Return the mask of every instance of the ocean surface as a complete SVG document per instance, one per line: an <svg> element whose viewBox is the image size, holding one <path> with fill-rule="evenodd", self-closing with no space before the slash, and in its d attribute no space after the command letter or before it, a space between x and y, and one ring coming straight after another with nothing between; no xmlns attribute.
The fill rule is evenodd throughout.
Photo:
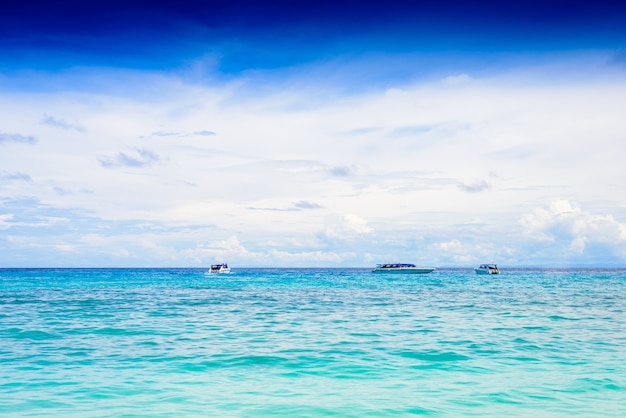
<svg viewBox="0 0 626 418"><path fill-rule="evenodd" d="M217 416L224 417L372 417L421 415L439 417L626 417L626 269L505 269L500 276L478 276L470 269L441 269L426 275L376 275L365 269L234 269L231 275L208 275L202 269L0 269L0 416L145 417Z"/></svg>

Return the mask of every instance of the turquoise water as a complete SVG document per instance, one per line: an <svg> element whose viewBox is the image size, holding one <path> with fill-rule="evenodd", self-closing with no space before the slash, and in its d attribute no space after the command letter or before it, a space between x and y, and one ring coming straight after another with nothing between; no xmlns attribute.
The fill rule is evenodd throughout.
<svg viewBox="0 0 626 418"><path fill-rule="evenodd" d="M446 417L462 416L615 417L626 415L626 270L506 270L499 276L479 276L468 270L443 269L427 275L373 275L366 269L234 269L231 275L207 275L199 269L0 269L0 416L37 416L120 417L229 416L233 417L298 416L376 417L420 415Z"/></svg>

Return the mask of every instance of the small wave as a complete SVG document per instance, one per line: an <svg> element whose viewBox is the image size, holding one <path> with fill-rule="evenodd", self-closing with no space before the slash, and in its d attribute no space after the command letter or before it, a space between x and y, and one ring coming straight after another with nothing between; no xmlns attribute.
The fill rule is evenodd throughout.
<svg viewBox="0 0 626 418"><path fill-rule="evenodd" d="M45 340L58 339L62 339L63 337L59 335L43 331L37 330L30 331L23 331L13 334L13 338L20 339L37 340L35 341Z"/></svg>
<svg viewBox="0 0 626 418"><path fill-rule="evenodd" d="M415 359L424 361L429 362L452 362L469 360L470 358L468 356L454 352L444 352L432 351L424 352L408 350L405 350L398 353L401 357Z"/></svg>
<svg viewBox="0 0 626 418"><path fill-rule="evenodd" d="M555 321L578 321L582 319L583 318L572 318L559 315L550 315L552 316L548 316L548 319Z"/></svg>

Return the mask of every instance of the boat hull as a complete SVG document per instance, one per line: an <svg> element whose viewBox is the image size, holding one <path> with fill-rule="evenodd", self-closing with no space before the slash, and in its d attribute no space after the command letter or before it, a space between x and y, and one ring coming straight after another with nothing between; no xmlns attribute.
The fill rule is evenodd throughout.
<svg viewBox="0 0 626 418"><path fill-rule="evenodd" d="M210 269L209 269L207 273L212 274L227 274L231 272L231 268L224 264L219 264L217 265L212 265Z"/></svg>
<svg viewBox="0 0 626 418"><path fill-rule="evenodd" d="M474 270L476 274L482 274L486 275L499 274L500 272L498 266L494 264L495 265L482 265L478 268L475 268Z"/></svg>
<svg viewBox="0 0 626 418"><path fill-rule="evenodd" d="M231 271L229 267L228 269L216 270L209 270L208 273L211 274L227 274L231 273Z"/></svg>
<svg viewBox="0 0 626 418"><path fill-rule="evenodd" d="M475 273L478 274L484 275L499 274L498 272L488 271L489 270L474 269Z"/></svg>

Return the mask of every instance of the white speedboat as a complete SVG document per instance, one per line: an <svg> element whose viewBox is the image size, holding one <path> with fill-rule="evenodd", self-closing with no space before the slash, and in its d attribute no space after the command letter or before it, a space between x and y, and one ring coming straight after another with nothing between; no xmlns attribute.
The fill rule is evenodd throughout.
<svg viewBox="0 0 626 418"><path fill-rule="evenodd" d="M392 273L415 274L423 274L430 273L435 270L435 268L429 267L418 267L413 264L403 263L390 263L388 264L377 264L376 267L372 269L372 273Z"/></svg>
<svg viewBox="0 0 626 418"><path fill-rule="evenodd" d="M219 264L211 265L210 270L209 268L208 273L212 274L225 273L229 273L232 271L231 270L226 263L222 263L224 264Z"/></svg>
<svg viewBox="0 0 626 418"><path fill-rule="evenodd" d="M478 267L473 270L478 274L500 274L499 267L495 264L482 264Z"/></svg>

